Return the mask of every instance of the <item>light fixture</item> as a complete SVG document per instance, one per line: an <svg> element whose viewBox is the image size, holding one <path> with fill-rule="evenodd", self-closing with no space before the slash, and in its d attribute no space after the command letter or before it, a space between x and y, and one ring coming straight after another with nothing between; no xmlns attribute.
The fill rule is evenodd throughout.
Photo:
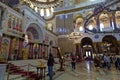
<svg viewBox="0 0 120 80"><path fill-rule="evenodd" d="M100 31L103 31L104 25L103 23L100 23Z"/></svg>
<svg viewBox="0 0 120 80"><path fill-rule="evenodd" d="M83 31L84 29L81 25L79 28L79 31Z"/></svg>
<svg viewBox="0 0 120 80"><path fill-rule="evenodd" d="M78 32L72 32L72 33L68 35L68 39L72 40L73 39L78 39L82 37L82 36L83 35Z"/></svg>
<svg viewBox="0 0 120 80"><path fill-rule="evenodd" d="M54 8L59 7L62 3L63 5L63 0L24 0L25 3L29 4L29 7L33 9L36 13L41 14L39 15L45 18L48 18L53 16Z"/></svg>
<svg viewBox="0 0 120 80"><path fill-rule="evenodd" d="M88 28L90 29L88 30L93 30L93 26L91 25L90 24Z"/></svg>

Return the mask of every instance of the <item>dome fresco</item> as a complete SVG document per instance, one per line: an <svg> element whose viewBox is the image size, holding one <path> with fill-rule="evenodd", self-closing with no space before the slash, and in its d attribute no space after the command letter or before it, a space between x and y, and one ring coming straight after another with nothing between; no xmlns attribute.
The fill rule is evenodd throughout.
<svg viewBox="0 0 120 80"><path fill-rule="evenodd" d="M33 37L33 39L39 39L39 35L36 29L32 27L30 27L26 30L31 33L32 33Z"/></svg>
<svg viewBox="0 0 120 80"><path fill-rule="evenodd" d="M94 13L90 15L92 16L87 17L85 22L84 25L86 31L89 32L94 32L92 33L101 32L106 32L119 31L120 29L120 24L119 19L120 21L120 16L119 11L115 10L117 11L113 14L111 12L107 11L103 11L97 15L94 15ZM115 17L115 22L114 19L114 15Z"/></svg>

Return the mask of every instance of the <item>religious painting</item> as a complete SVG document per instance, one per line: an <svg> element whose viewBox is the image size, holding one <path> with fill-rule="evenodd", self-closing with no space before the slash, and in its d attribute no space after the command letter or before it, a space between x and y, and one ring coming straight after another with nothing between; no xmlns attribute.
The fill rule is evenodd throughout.
<svg viewBox="0 0 120 80"><path fill-rule="evenodd" d="M99 17L100 23L100 31L109 31L110 27L111 27L110 24L110 18L109 14L105 12L106 13L101 13Z"/></svg>
<svg viewBox="0 0 120 80"><path fill-rule="evenodd" d="M79 14L75 16L75 31L78 32L80 31L81 32L85 31L84 30L84 20L82 15L80 14Z"/></svg>
<svg viewBox="0 0 120 80"><path fill-rule="evenodd" d="M53 31L53 25L50 21L47 25L47 30Z"/></svg>
<svg viewBox="0 0 120 80"><path fill-rule="evenodd" d="M12 52L12 59L15 60L17 59L18 53L19 43L19 39L15 38L13 39Z"/></svg>
<svg viewBox="0 0 120 80"><path fill-rule="evenodd" d="M10 43L8 39L7 38L3 38L1 47L0 52L0 61L7 61L8 57L9 49L9 43Z"/></svg>
<svg viewBox="0 0 120 80"><path fill-rule="evenodd" d="M120 28L120 11L116 11L115 15L116 21L116 27L119 28Z"/></svg>
<svg viewBox="0 0 120 80"><path fill-rule="evenodd" d="M89 20L87 25L87 29L92 30L96 30L97 29L97 25L96 21L95 16L90 19ZM88 18L94 13L91 11L87 13L87 18Z"/></svg>
<svg viewBox="0 0 120 80"><path fill-rule="evenodd" d="M13 18L12 23L12 28L15 29L15 27L16 17L14 16L12 16L12 20Z"/></svg>
<svg viewBox="0 0 120 80"><path fill-rule="evenodd" d="M11 28L12 16L10 14L8 17L8 28Z"/></svg>
<svg viewBox="0 0 120 80"><path fill-rule="evenodd" d="M30 26L27 30L27 34L29 32L32 37L31 39L39 39L39 37L37 29L33 27L37 27L38 26L33 24L33 26ZM29 39L29 34L28 37Z"/></svg>

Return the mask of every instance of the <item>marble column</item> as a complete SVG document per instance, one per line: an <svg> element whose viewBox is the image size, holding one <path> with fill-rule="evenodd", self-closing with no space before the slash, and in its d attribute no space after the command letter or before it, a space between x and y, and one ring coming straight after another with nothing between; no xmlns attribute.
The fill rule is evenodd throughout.
<svg viewBox="0 0 120 80"><path fill-rule="evenodd" d="M46 54L45 43L43 46L43 50L44 52L43 53L44 57L42 58L45 58Z"/></svg>
<svg viewBox="0 0 120 80"><path fill-rule="evenodd" d="M18 49L17 59L20 59L20 50L21 42L19 38Z"/></svg>
<svg viewBox="0 0 120 80"><path fill-rule="evenodd" d="M47 58L47 52L48 48L47 50L47 45L45 45L45 58Z"/></svg>
<svg viewBox="0 0 120 80"><path fill-rule="evenodd" d="M43 44L42 47L42 58L46 57L45 56L45 44Z"/></svg>
<svg viewBox="0 0 120 80"><path fill-rule="evenodd" d="M44 52L43 48L43 44L41 44L41 58L43 58L43 50Z"/></svg>
<svg viewBox="0 0 120 80"><path fill-rule="evenodd" d="M40 59L40 44L38 44L38 59Z"/></svg>
<svg viewBox="0 0 120 80"><path fill-rule="evenodd" d="M46 58L48 58L48 48L49 46L47 44L46 49Z"/></svg>
<svg viewBox="0 0 120 80"><path fill-rule="evenodd" d="M41 52L42 54L41 48L41 44L38 44L38 57L40 60L41 56Z"/></svg>
<svg viewBox="0 0 120 80"><path fill-rule="evenodd" d="M100 31L100 22L99 15L97 15L96 22L97 20L96 24L97 22L97 29L99 33Z"/></svg>
<svg viewBox="0 0 120 80"><path fill-rule="evenodd" d="M40 58L42 58L42 44L40 44Z"/></svg>
<svg viewBox="0 0 120 80"><path fill-rule="evenodd" d="M32 43L31 46L31 54L33 60L34 52L34 43Z"/></svg>
<svg viewBox="0 0 120 80"><path fill-rule="evenodd" d="M29 58L30 60L32 56L31 55L31 46L32 48L31 43L29 43Z"/></svg>
<svg viewBox="0 0 120 80"><path fill-rule="evenodd" d="M19 43L18 54L18 59L22 59L22 55L23 57L22 52L23 44L23 40L21 39L19 39Z"/></svg>
<svg viewBox="0 0 120 80"><path fill-rule="evenodd" d="M117 28L116 21L115 13L112 13L113 22L115 30Z"/></svg>
<svg viewBox="0 0 120 80"><path fill-rule="evenodd" d="M0 50L2 46L2 37L0 37Z"/></svg>
<svg viewBox="0 0 120 80"><path fill-rule="evenodd" d="M10 45L9 49L8 60L12 60L12 53L13 43L13 39L15 38L11 37L10 40Z"/></svg>

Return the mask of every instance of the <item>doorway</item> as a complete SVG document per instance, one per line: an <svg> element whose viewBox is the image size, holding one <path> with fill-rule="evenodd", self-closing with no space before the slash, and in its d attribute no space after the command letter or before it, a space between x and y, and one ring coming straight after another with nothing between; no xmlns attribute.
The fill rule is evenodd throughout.
<svg viewBox="0 0 120 80"><path fill-rule="evenodd" d="M83 58L87 59L88 60L92 60L93 58L93 53L94 51L92 39L88 38L90 37L86 37L81 40L81 44L80 44L82 48L82 54Z"/></svg>

